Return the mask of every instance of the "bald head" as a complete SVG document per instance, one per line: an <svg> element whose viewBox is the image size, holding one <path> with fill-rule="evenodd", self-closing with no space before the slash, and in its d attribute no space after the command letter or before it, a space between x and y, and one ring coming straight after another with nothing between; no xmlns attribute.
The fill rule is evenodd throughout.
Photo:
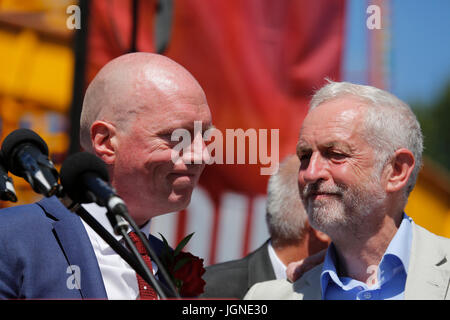
<svg viewBox="0 0 450 320"><path fill-rule="evenodd" d="M206 128L212 125L211 115L204 92L193 76L183 67L166 57L149 53L132 53L114 59L102 68L88 87L84 100L81 118L81 144L84 149L97 155L107 164L111 183L121 197L126 202L131 216L140 226L156 215L183 210L189 203L193 189L196 185L205 165L207 154L202 151L206 148L204 142L194 155L201 161L194 164L183 161L172 161L173 155L179 153L172 138L173 132L179 128L191 132L195 122L201 122ZM196 137L189 142L193 145L203 137Z"/></svg>
<svg viewBox="0 0 450 320"><path fill-rule="evenodd" d="M165 101L170 101L171 97L190 96L194 92L203 96L206 101L203 90L193 76L183 67L167 57L156 54L139 52L127 54L112 60L103 67L89 85L84 98L80 122L80 141L83 148L88 151L92 151L91 132L91 127L95 120L100 120L112 123L121 130L127 130L129 122L143 111L148 112L158 112L158 107Z"/></svg>

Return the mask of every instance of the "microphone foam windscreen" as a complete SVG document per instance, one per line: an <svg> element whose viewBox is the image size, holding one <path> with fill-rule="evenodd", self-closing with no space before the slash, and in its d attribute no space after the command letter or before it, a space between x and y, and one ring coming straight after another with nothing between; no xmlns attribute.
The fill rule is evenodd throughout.
<svg viewBox="0 0 450 320"><path fill-rule="evenodd" d="M87 191L83 181L83 174L87 173L91 173L96 175L106 182L109 182L109 176L106 165L99 157L87 152L79 152L68 157L63 163L60 172L61 183L64 189L64 190L71 199L76 202L81 203L89 202L86 196Z"/></svg>
<svg viewBox="0 0 450 320"><path fill-rule="evenodd" d="M21 168L18 165L17 161L15 161L15 155L18 150L17 147L21 145L26 143L31 144L40 150L44 155L48 156L49 152L48 147L46 143L38 134L31 130L23 128L12 131L4 140L1 148L4 158L5 164L7 167L8 171L12 172L13 174L20 175Z"/></svg>

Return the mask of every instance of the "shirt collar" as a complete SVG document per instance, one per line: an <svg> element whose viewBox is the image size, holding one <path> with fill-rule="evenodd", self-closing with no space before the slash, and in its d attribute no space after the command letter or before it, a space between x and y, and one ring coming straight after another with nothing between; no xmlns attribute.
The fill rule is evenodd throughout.
<svg viewBox="0 0 450 320"><path fill-rule="evenodd" d="M409 265L409 261L412 238L412 219L404 213L403 214L402 221L396 233L387 248L385 254L384 254L380 263L380 269L383 269L383 265L387 264L387 257L397 257L400 261L406 273L407 273ZM351 283L347 284L344 284L339 277L336 270L336 249L333 243L331 243L327 250L320 279L322 293L322 297L325 297L326 290L330 281L332 281L344 290L349 290L356 285Z"/></svg>
<svg viewBox="0 0 450 320"><path fill-rule="evenodd" d="M122 239L122 236L116 235L111 224L108 219L106 214L108 210L104 207L100 206L95 203L90 203L86 204L81 204L105 229L119 241ZM140 228L140 230L148 239L150 233L151 219L145 225ZM128 232L132 230L130 228Z"/></svg>
<svg viewBox="0 0 450 320"><path fill-rule="evenodd" d="M111 235L115 237L117 241L121 242L123 241L122 236L116 235L111 224L108 219L106 213L107 213L107 209L98 205L95 203L91 203L87 204L82 204L85 210L103 226ZM106 255L111 254L116 254L116 253L103 238L94 231L91 231L95 234L94 238L90 238L95 251L95 248L101 252ZM140 228L140 231L144 234L147 239L149 239L150 230L151 222L151 218L145 225ZM152 263L152 269L154 276L158 271L158 266L156 263ZM129 233L131 230L131 226L128 231Z"/></svg>
<svg viewBox="0 0 450 320"><path fill-rule="evenodd" d="M286 267L282 261L279 258L271 243L271 241L269 241L268 248L269 257L271 261L274 272L277 280L278 279L286 279Z"/></svg>
<svg viewBox="0 0 450 320"><path fill-rule="evenodd" d="M333 243L331 243L327 250L326 255L324 262L320 279L322 292L322 297L325 297L325 292L328 285L330 281L334 282L340 287L346 290L351 289L343 284L341 280L338 276L335 265L336 265L336 251L335 247Z"/></svg>
<svg viewBox="0 0 450 320"><path fill-rule="evenodd" d="M403 214L402 221L394 237L391 241L386 251L380 264L383 263L384 258L388 255L392 255L397 257L401 261L406 273L409 267L409 262L410 252L412 240L412 219L404 213Z"/></svg>

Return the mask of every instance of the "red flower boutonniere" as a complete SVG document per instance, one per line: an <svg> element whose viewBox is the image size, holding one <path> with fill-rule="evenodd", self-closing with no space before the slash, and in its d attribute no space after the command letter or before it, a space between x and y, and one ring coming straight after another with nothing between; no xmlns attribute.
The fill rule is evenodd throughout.
<svg viewBox="0 0 450 320"><path fill-rule="evenodd" d="M194 233L190 234L180 241L175 250L172 250L164 236L160 233L164 244L164 248L160 258L164 266L167 270L180 295L183 297L198 297L204 290L205 282L201 277L205 272L203 265L203 259L195 256L190 253L182 251Z"/></svg>

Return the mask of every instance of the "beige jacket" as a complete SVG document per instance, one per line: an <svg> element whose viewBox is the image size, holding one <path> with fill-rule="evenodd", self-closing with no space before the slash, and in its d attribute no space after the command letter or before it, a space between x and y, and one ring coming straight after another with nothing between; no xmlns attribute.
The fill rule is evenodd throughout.
<svg viewBox="0 0 450 320"><path fill-rule="evenodd" d="M405 288L405 300L450 300L450 239L438 236L413 223L413 235L409 267ZM286 280L276 280L258 283L251 287L243 299L247 300L292 300L296 299L307 300L322 300L321 296L320 277L323 265L321 264L309 271L303 276L295 282L291 283Z"/></svg>

